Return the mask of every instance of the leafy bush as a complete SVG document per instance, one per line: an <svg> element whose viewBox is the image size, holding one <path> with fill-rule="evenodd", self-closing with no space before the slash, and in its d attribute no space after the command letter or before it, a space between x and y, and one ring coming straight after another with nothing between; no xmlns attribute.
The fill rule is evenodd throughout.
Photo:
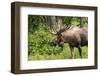
<svg viewBox="0 0 100 76"><path fill-rule="evenodd" d="M60 52L60 47L56 46L58 47L52 46L51 46L47 43L54 38L47 30L46 27L40 26L39 29L32 33L30 31L28 34L28 46L29 54L36 54L36 53L41 55L46 54L51 55L52 54L56 54Z"/></svg>

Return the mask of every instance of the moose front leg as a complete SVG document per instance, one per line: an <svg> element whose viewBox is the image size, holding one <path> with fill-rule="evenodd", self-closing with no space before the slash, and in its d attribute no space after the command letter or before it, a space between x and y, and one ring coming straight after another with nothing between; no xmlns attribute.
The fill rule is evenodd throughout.
<svg viewBox="0 0 100 76"><path fill-rule="evenodd" d="M81 46L78 46L79 53L81 58L82 58L82 51Z"/></svg>
<svg viewBox="0 0 100 76"><path fill-rule="evenodd" d="M64 47L64 42L60 42L59 44L59 48L60 46L62 51Z"/></svg>
<svg viewBox="0 0 100 76"><path fill-rule="evenodd" d="M74 47L69 45L71 54L70 59L74 58L73 57Z"/></svg>

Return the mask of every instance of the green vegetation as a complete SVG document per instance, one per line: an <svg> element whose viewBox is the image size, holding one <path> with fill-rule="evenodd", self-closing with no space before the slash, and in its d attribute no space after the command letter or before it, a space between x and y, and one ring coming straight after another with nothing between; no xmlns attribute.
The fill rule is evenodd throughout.
<svg viewBox="0 0 100 76"><path fill-rule="evenodd" d="M57 36L51 34L48 30L48 27L46 23L45 25L45 17L43 16L33 16L29 15L28 20L28 24L29 22L28 27L29 25L28 30L28 60L47 60L62 59L69 59L70 57L70 50L68 46L68 44L64 44L64 47L62 51L61 48L57 46L55 47L56 46L51 46L47 43L52 40ZM82 54L83 58L87 58L88 56L88 48L86 47L82 47L82 51L83 49ZM76 47L74 50L74 58L76 59L81 57L79 57L79 53ZM72 24L79 25L79 20L75 21L75 17L71 23L69 21L69 24ZM68 22L68 21L67 17L64 22L67 24L66 21ZM70 19L72 19L71 17Z"/></svg>
<svg viewBox="0 0 100 76"><path fill-rule="evenodd" d="M51 55L47 54L38 54L40 53L34 54L30 54L28 60L48 60L61 59L69 59L70 57L70 51L68 46L69 45L65 46L63 50L62 50L60 54L49 54ZM84 58L88 58L88 50L87 52L88 48L86 47L82 47L82 51L83 49L82 54L83 59ZM74 50L74 59L77 59L81 57L79 57L79 53L76 47ZM52 50L53 50L53 49L52 48Z"/></svg>

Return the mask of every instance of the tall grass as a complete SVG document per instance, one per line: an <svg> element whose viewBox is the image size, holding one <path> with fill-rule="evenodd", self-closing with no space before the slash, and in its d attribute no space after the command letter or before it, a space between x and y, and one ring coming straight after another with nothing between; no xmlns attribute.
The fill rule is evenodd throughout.
<svg viewBox="0 0 100 76"><path fill-rule="evenodd" d="M37 53L38 54L30 54L28 58L28 60L49 60L62 59L70 59L70 50L67 44L66 48L65 46L63 50L60 54L55 54L57 55L53 54L50 55L46 54L41 55ZM83 49L82 54L82 58L88 58L88 48L86 47L82 47L82 51ZM74 51L74 59L79 59L80 58L79 53L77 48L75 48Z"/></svg>

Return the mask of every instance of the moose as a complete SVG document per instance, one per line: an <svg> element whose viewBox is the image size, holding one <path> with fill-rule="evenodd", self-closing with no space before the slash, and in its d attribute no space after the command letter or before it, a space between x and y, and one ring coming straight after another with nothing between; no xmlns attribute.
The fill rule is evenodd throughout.
<svg viewBox="0 0 100 76"><path fill-rule="evenodd" d="M86 46L88 46L88 32L86 27L69 27L71 28L67 28L59 29L61 30L54 32L56 31L52 31L52 33L56 35L56 38L55 39L51 41L51 43L53 46L57 46L57 45L63 49L64 45L64 43L68 43L69 45L71 55L70 58L72 59L73 58L73 54L75 46L77 49L78 47L79 54L81 59L82 57L82 51L81 47Z"/></svg>

